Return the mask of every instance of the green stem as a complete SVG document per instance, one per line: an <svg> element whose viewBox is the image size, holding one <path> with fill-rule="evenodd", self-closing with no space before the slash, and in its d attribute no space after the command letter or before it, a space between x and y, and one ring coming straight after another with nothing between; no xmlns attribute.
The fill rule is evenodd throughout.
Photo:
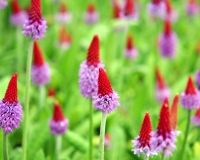
<svg viewBox="0 0 200 160"><path fill-rule="evenodd" d="M60 136L56 136L56 142L55 155L55 160L59 160L59 153L61 149L62 143L62 137Z"/></svg>
<svg viewBox="0 0 200 160"><path fill-rule="evenodd" d="M93 109L92 102L92 98L90 98L90 130L89 145L89 160L92 160L93 158Z"/></svg>
<svg viewBox="0 0 200 160"><path fill-rule="evenodd" d="M188 113L187 126L186 125L185 135L182 147L180 154L179 160L182 160L182 158L184 154L185 147L187 140L189 130L190 124L191 114L191 110L189 110Z"/></svg>
<svg viewBox="0 0 200 160"><path fill-rule="evenodd" d="M22 66L23 61L23 57L21 53L22 39L21 28L18 27L16 31L17 43L17 52L16 50L17 54L16 52L17 56L16 54L17 58L17 72L18 74L22 73L23 69L23 64Z"/></svg>
<svg viewBox="0 0 200 160"><path fill-rule="evenodd" d="M45 89L44 85L40 85L39 88L39 109L42 109L44 103L45 93Z"/></svg>
<svg viewBox="0 0 200 160"><path fill-rule="evenodd" d="M104 160L104 141L105 133L106 119L106 114L104 113L102 113L101 127L100 130L100 138L99 153L99 160Z"/></svg>
<svg viewBox="0 0 200 160"><path fill-rule="evenodd" d="M164 152L162 152L162 155L161 160L164 160L165 159L164 154Z"/></svg>
<svg viewBox="0 0 200 160"><path fill-rule="evenodd" d="M9 159L8 154L8 150L7 139L8 135L4 133L3 134L3 160L8 160Z"/></svg>
<svg viewBox="0 0 200 160"><path fill-rule="evenodd" d="M29 91L30 87L31 75L30 76L31 70L32 57L33 53L32 55L33 47L33 40L31 40L29 47L27 58L27 62L26 75L26 80L25 97L25 106L24 121L23 138L23 160L28 160L26 159L27 143L27 139L28 129L28 125L29 109L29 105L30 95Z"/></svg>
<svg viewBox="0 0 200 160"><path fill-rule="evenodd" d="M149 157L145 155L144 158L144 160L149 160Z"/></svg>

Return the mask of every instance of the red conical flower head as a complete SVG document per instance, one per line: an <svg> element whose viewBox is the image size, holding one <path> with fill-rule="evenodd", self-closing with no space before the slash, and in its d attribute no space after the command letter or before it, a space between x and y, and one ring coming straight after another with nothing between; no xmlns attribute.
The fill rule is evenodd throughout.
<svg viewBox="0 0 200 160"><path fill-rule="evenodd" d="M17 93L17 78L18 76L16 72L15 74L13 74L12 78L11 78L9 83L4 97L3 100L10 103L15 103L13 102L17 103L18 102Z"/></svg>
<svg viewBox="0 0 200 160"><path fill-rule="evenodd" d="M120 18L120 15L121 9L119 5L116 1L117 0L114 0L113 5L113 17L116 19Z"/></svg>
<svg viewBox="0 0 200 160"><path fill-rule="evenodd" d="M60 35L59 39L60 43L71 42L71 38L70 35L68 35L65 28L63 27L61 27L60 29L60 33L59 37Z"/></svg>
<svg viewBox="0 0 200 160"><path fill-rule="evenodd" d="M159 68L156 67L156 80L158 87L159 88L161 89L165 88L165 83L163 78L160 72Z"/></svg>
<svg viewBox="0 0 200 160"><path fill-rule="evenodd" d="M149 143L151 136L150 134L152 130L152 127L150 117L148 113L146 113L144 118L140 132L140 136L139 140L142 145L143 146L139 146L142 147L149 146Z"/></svg>
<svg viewBox="0 0 200 160"><path fill-rule="evenodd" d="M152 0L153 3L156 4L160 3L162 1L160 0Z"/></svg>
<svg viewBox="0 0 200 160"><path fill-rule="evenodd" d="M57 100L54 104L53 120L56 121L60 121L65 119L62 112L61 107L58 101Z"/></svg>
<svg viewBox="0 0 200 160"><path fill-rule="evenodd" d="M172 107L171 108L170 115L171 125L172 129L176 130L177 126L178 111L178 106L179 96L180 95L176 94L173 100Z"/></svg>
<svg viewBox="0 0 200 160"><path fill-rule="evenodd" d="M166 8L168 14L171 13L172 10L172 6L170 0L165 0Z"/></svg>
<svg viewBox="0 0 200 160"><path fill-rule="evenodd" d="M200 117L200 108L198 108L195 114L195 116Z"/></svg>
<svg viewBox="0 0 200 160"><path fill-rule="evenodd" d="M87 55L87 64L89 65L93 65L95 66L100 62L99 57L99 40L98 35L94 35L93 39L89 47Z"/></svg>
<svg viewBox="0 0 200 160"><path fill-rule="evenodd" d="M37 66L40 66L44 64L44 62L41 50L37 42L38 41L34 41L33 52L34 55L33 60L34 58L33 64Z"/></svg>
<svg viewBox="0 0 200 160"><path fill-rule="evenodd" d="M166 137L166 133L169 133L171 128L170 125L170 117L168 104L168 100L166 97L165 99L162 106L159 117L159 121L157 129L158 133L163 136L164 140Z"/></svg>
<svg viewBox="0 0 200 160"><path fill-rule="evenodd" d="M36 22L40 23L40 19L42 18L41 15L41 9L40 2L41 4L40 0L31 0L31 5L29 15L29 19L32 20L32 23Z"/></svg>
<svg viewBox="0 0 200 160"><path fill-rule="evenodd" d="M192 4L196 3L196 0L189 0L189 3Z"/></svg>
<svg viewBox="0 0 200 160"><path fill-rule="evenodd" d="M52 87L51 86L48 90L48 97L55 97L55 89Z"/></svg>
<svg viewBox="0 0 200 160"><path fill-rule="evenodd" d="M99 72L98 83L98 94L103 95L101 96L107 95L113 92L112 88L111 87L110 82L107 76L105 71L103 70L105 69L99 68Z"/></svg>
<svg viewBox="0 0 200 160"><path fill-rule="evenodd" d="M131 35L130 34L127 38L127 46L126 44L127 49L132 49L134 45L133 43L133 39Z"/></svg>
<svg viewBox="0 0 200 160"><path fill-rule="evenodd" d="M65 3L61 3L60 6L59 10L61 14L62 13L65 13L67 11L67 7Z"/></svg>
<svg viewBox="0 0 200 160"><path fill-rule="evenodd" d="M190 95L196 94L195 88L192 80L191 76L189 76L187 86L185 90L185 94L192 94Z"/></svg>
<svg viewBox="0 0 200 160"><path fill-rule="evenodd" d="M165 26L164 31L165 35L169 35L172 31L171 24L169 20L167 18L165 21Z"/></svg>
<svg viewBox="0 0 200 160"><path fill-rule="evenodd" d="M134 5L133 0L126 0L124 11L125 11L125 15L129 15L133 13L134 13Z"/></svg>
<svg viewBox="0 0 200 160"><path fill-rule="evenodd" d="M92 3L90 3L87 8L87 11L90 13L94 13L96 9L94 4Z"/></svg>
<svg viewBox="0 0 200 160"><path fill-rule="evenodd" d="M17 0L11 0L11 5L13 13L16 14L20 12L21 10L19 4Z"/></svg>
<svg viewBox="0 0 200 160"><path fill-rule="evenodd" d="M105 139L110 140L111 138L110 134L105 134Z"/></svg>

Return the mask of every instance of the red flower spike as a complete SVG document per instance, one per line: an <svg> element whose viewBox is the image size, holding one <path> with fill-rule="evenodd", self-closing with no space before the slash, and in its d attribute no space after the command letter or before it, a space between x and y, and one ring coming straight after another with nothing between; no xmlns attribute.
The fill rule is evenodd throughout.
<svg viewBox="0 0 200 160"><path fill-rule="evenodd" d="M110 134L105 134L105 139L110 140L111 138Z"/></svg>
<svg viewBox="0 0 200 160"><path fill-rule="evenodd" d="M11 103L18 103L17 92L18 88L17 90L17 78L18 76L16 72L11 78L9 83L4 97L3 100L4 101Z"/></svg>
<svg viewBox="0 0 200 160"><path fill-rule="evenodd" d="M200 108L198 108L195 114L195 116L200 117Z"/></svg>
<svg viewBox="0 0 200 160"><path fill-rule="evenodd" d="M134 11L134 5L133 0L126 0L125 6L124 11L125 9L125 15L129 15L133 13Z"/></svg>
<svg viewBox="0 0 200 160"><path fill-rule="evenodd" d="M165 21L165 26L164 31L165 35L169 35L172 31L171 24L169 20L167 18Z"/></svg>
<svg viewBox="0 0 200 160"><path fill-rule="evenodd" d="M171 13L172 9L172 6L170 0L165 0L166 5L166 9L168 14Z"/></svg>
<svg viewBox="0 0 200 160"><path fill-rule="evenodd" d="M160 72L160 71L156 66L156 81L159 89L161 89L165 88L165 83L163 78Z"/></svg>
<svg viewBox="0 0 200 160"><path fill-rule="evenodd" d="M114 0L113 5L113 17L117 19L121 17L120 16L121 9L119 5L116 1L117 0Z"/></svg>
<svg viewBox="0 0 200 160"><path fill-rule="evenodd" d="M162 106L160 113L158 126L157 129L159 132L164 138L165 140L166 136L165 134L170 132L171 127L170 122L170 117L168 104L168 100L166 97L165 99Z"/></svg>
<svg viewBox="0 0 200 160"><path fill-rule="evenodd" d="M105 71L103 70L105 69L99 68L99 72L98 83L98 94L103 95L101 96L107 95L113 92L112 88L110 84L110 82L107 76Z"/></svg>
<svg viewBox="0 0 200 160"><path fill-rule="evenodd" d="M87 8L87 11L90 13L94 13L96 9L94 4L92 3L90 3Z"/></svg>
<svg viewBox="0 0 200 160"><path fill-rule="evenodd" d="M60 33L59 37L60 35L59 39L60 43L71 42L71 38L69 34L68 36L66 29L63 27L61 27L60 29Z"/></svg>
<svg viewBox="0 0 200 160"><path fill-rule="evenodd" d="M11 0L11 5L13 13L16 14L20 12L21 10L19 4L17 0Z"/></svg>
<svg viewBox="0 0 200 160"><path fill-rule="evenodd" d="M100 49L99 44L99 39L98 35L94 35L93 39L89 47L87 55L87 64L90 65L95 65L95 66L100 62L99 57L99 47Z"/></svg>
<svg viewBox="0 0 200 160"><path fill-rule="evenodd" d="M195 88L192 80L191 76L189 76L187 86L185 90L185 94L192 94L190 95L196 94Z"/></svg>
<svg viewBox="0 0 200 160"><path fill-rule="evenodd" d="M62 4L61 2L60 7L59 9L60 13L65 13L67 10L67 6L63 3Z"/></svg>
<svg viewBox="0 0 200 160"><path fill-rule="evenodd" d="M52 87L48 89L48 97L55 97L55 89Z"/></svg>
<svg viewBox="0 0 200 160"><path fill-rule="evenodd" d="M126 45L127 49L132 49L134 45L132 36L130 34L127 38L127 47Z"/></svg>
<svg viewBox="0 0 200 160"><path fill-rule="evenodd" d="M190 5L191 4L196 3L196 0L189 0Z"/></svg>
<svg viewBox="0 0 200 160"><path fill-rule="evenodd" d="M152 130L152 127L150 118L149 113L146 113L144 118L140 132L140 136L139 140L142 145L139 147L143 147L142 148L146 146L149 146L149 143L151 136L150 134Z"/></svg>
<svg viewBox="0 0 200 160"><path fill-rule="evenodd" d="M65 119L62 112L61 107L58 101L57 100L54 104L53 120L56 121L61 121Z"/></svg>
<svg viewBox="0 0 200 160"><path fill-rule="evenodd" d="M172 107L171 108L170 115L171 125L172 129L176 130L177 126L178 111L178 106L179 96L180 95L176 94L173 100Z"/></svg>
<svg viewBox="0 0 200 160"><path fill-rule="evenodd" d="M41 9L40 0L31 0L31 5L29 15L29 19L33 20L32 21L32 23L36 22L40 23L40 19L42 18L41 13Z"/></svg>
<svg viewBox="0 0 200 160"><path fill-rule="evenodd" d="M34 55L33 60L34 58L33 64L37 66L40 66L44 64L44 61L41 50L37 42L38 41L34 41L33 52Z"/></svg>
<svg viewBox="0 0 200 160"><path fill-rule="evenodd" d="M161 0L153 0L152 2L155 4L157 4L161 2Z"/></svg>

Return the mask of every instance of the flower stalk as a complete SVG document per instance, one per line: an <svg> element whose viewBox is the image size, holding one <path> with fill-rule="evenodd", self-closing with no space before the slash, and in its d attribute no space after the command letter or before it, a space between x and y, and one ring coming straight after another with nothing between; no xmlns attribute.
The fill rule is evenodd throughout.
<svg viewBox="0 0 200 160"><path fill-rule="evenodd" d="M90 129L89 144L89 149L90 147L89 152L89 160L93 160L93 108L92 103L92 99L91 97L89 101L90 105Z"/></svg>
<svg viewBox="0 0 200 160"><path fill-rule="evenodd" d="M4 133L3 134L3 160L9 160L8 151L8 147L7 140L8 134Z"/></svg>
<svg viewBox="0 0 200 160"><path fill-rule="evenodd" d="M28 126L29 109L30 93L29 89L30 90L31 74L31 69L32 57L33 53L32 55L33 47L33 40L31 40L28 52L27 59L26 76L26 80L25 97L25 106L24 121L23 138L23 155L22 159L25 160L26 160L27 143Z"/></svg>

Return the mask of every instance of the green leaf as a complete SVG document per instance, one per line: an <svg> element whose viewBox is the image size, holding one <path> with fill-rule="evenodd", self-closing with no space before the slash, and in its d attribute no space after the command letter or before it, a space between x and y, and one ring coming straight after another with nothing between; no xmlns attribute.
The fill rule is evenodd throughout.
<svg viewBox="0 0 200 160"><path fill-rule="evenodd" d="M35 154L34 159L39 160L45 160L45 156L44 153L42 149L41 149Z"/></svg>

